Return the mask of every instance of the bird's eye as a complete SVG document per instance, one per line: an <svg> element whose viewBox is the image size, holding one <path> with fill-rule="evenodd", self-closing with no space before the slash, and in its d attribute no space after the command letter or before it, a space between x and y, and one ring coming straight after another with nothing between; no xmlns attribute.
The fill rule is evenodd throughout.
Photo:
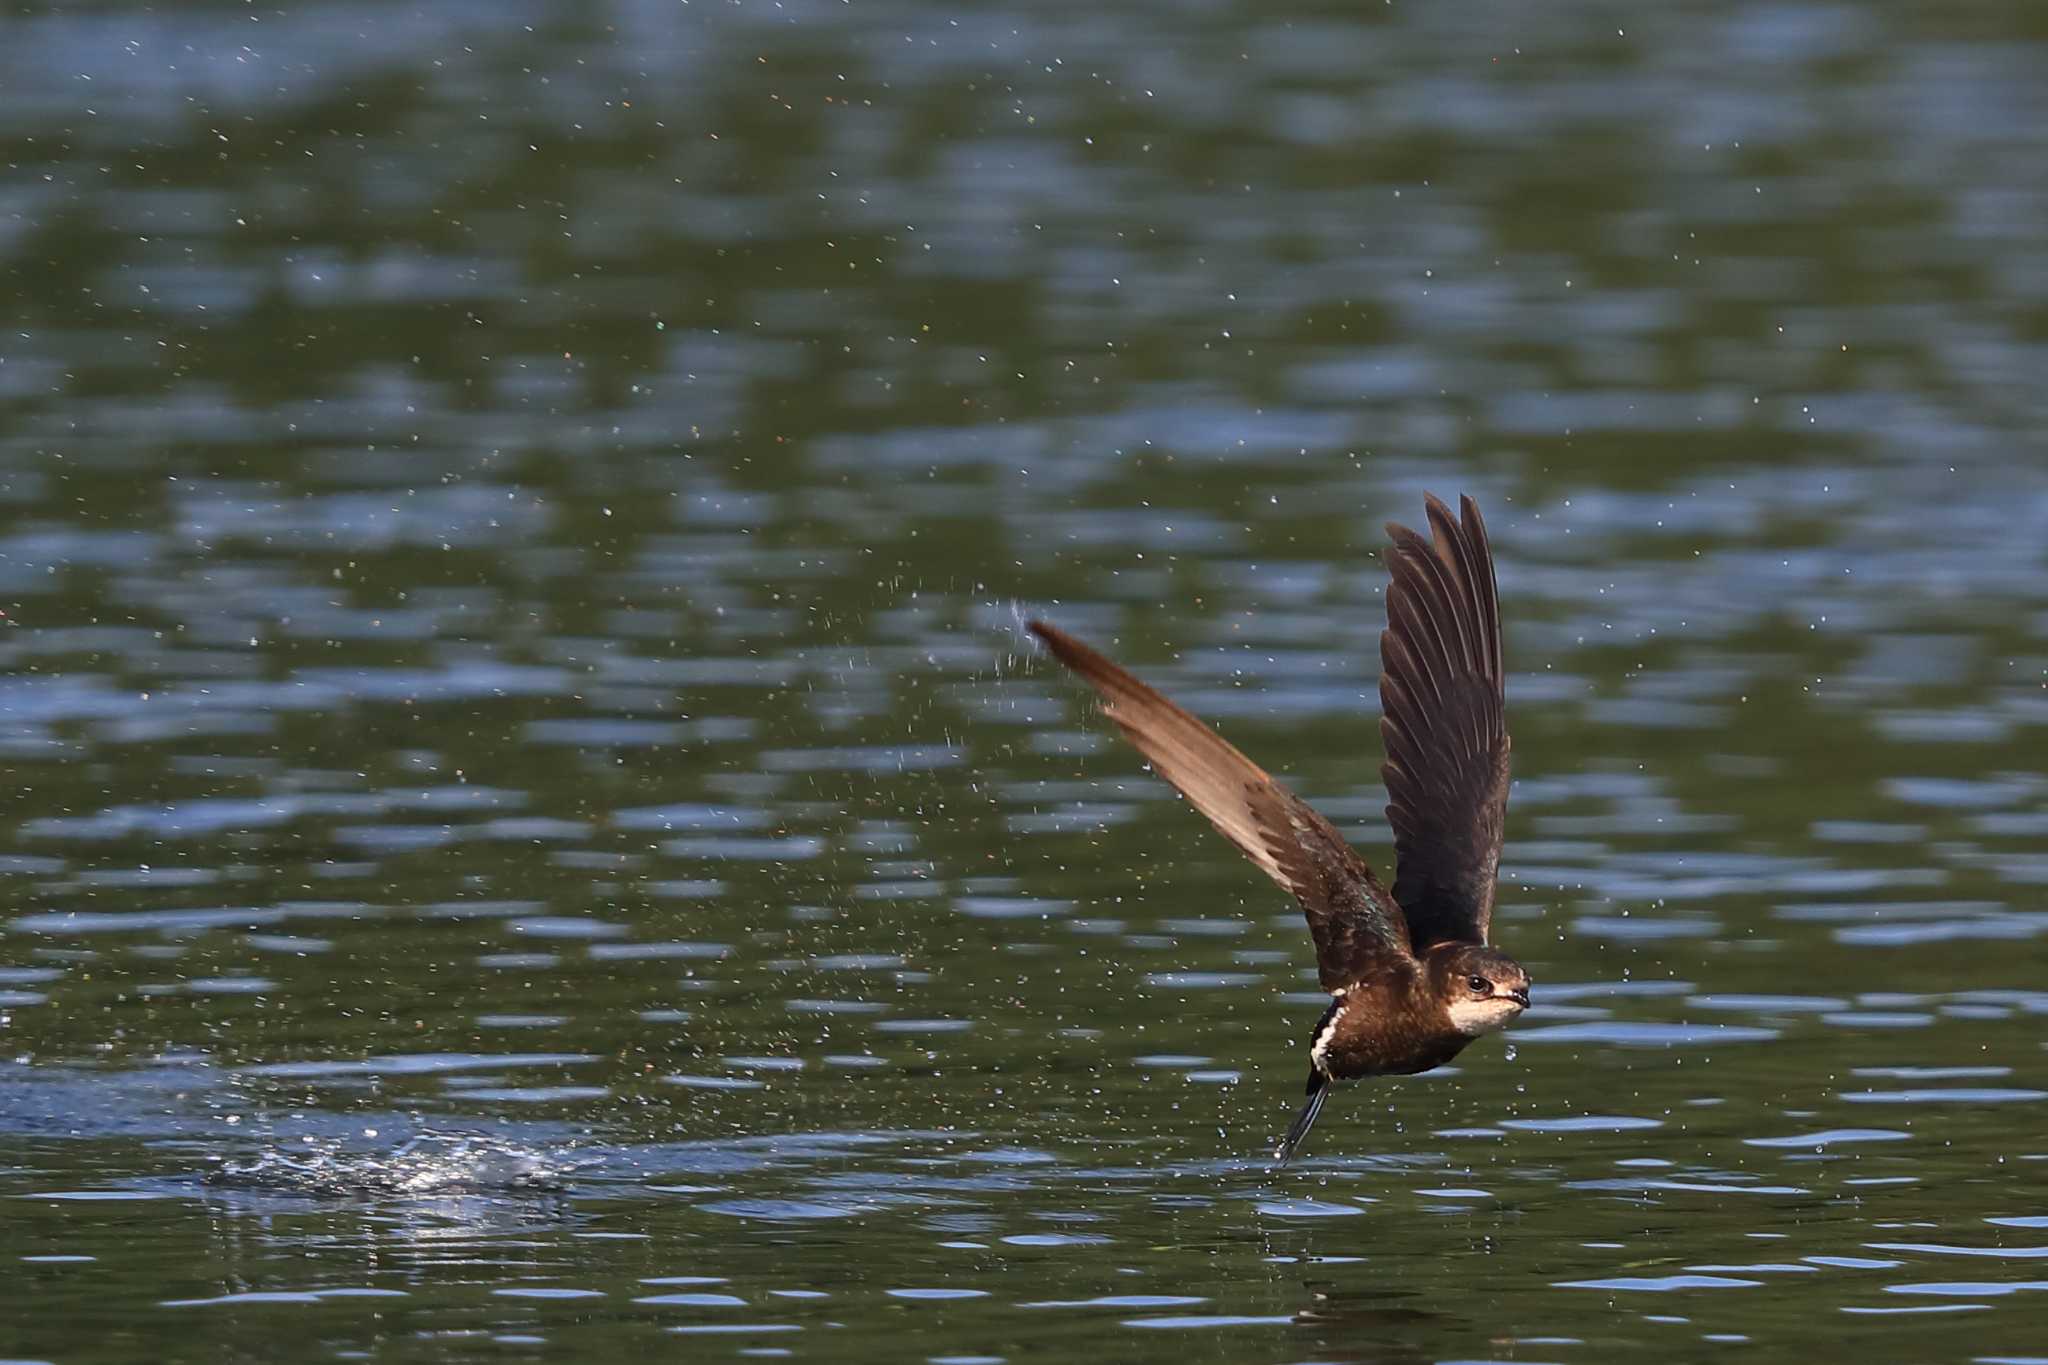
<svg viewBox="0 0 2048 1365"><path fill-rule="evenodd" d="M1467 985L1474 993L1484 995L1490 993L1490 983L1487 978L1479 975L1472 975L1467 978Z"/></svg>

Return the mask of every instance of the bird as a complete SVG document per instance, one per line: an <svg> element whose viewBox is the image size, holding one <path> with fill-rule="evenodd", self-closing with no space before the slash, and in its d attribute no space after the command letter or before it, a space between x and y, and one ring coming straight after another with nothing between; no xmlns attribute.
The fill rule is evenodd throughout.
<svg viewBox="0 0 2048 1365"><path fill-rule="evenodd" d="M1457 517L1435 496L1424 495L1429 535L1389 522L1387 624L1380 637L1382 774L1395 853L1391 891L1330 822L1202 721L1094 649L1042 619L1031 619L1027 628L1099 694L1101 710L1164 779L1302 907L1314 946L1320 985L1331 998L1310 1036L1306 1102L1273 1153L1284 1164L1300 1149L1337 1081L1425 1072L1449 1062L1476 1039L1504 1028L1530 1007L1530 975L1520 963L1491 944L1490 935L1511 771L1498 591L1490 543L1477 503L1463 496Z"/></svg>

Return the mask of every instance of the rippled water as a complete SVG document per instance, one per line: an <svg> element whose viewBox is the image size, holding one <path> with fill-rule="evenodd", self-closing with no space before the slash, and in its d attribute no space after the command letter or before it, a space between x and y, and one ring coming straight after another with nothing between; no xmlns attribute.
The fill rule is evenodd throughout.
<svg viewBox="0 0 2048 1365"><path fill-rule="evenodd" d="M1 44L0 751L13 782L0 827L0 1199L0 1355L53 1361L790 1355L825 1360L1589 1360L2041 1358L2048 1285L2048 389L2048 30L2013 6L983 5L98 6L21 13ZM1423 489L1480 497L1501 559L1517 763L1499 934L1539 983L1526 1023L1441 1072L1343 1092L1297 1166L1267 1167L1320 1005L1298 914L1112 741L1019 630L1028 609L1110 645L1291 780L1383 862L1374 687L1382 521L1418 517Z"/></svg>

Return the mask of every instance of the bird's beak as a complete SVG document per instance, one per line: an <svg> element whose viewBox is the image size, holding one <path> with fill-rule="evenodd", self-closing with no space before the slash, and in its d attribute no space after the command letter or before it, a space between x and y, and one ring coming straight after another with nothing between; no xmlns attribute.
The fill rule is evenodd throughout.
<svg viewBox="0 0 2048 1365"><path fill-rule="evenodd" d="M1505 998L1512 1000L1522 1009L1526 1010L1530 1005L1530 997L1527 989L1506 992Z"/></svg>

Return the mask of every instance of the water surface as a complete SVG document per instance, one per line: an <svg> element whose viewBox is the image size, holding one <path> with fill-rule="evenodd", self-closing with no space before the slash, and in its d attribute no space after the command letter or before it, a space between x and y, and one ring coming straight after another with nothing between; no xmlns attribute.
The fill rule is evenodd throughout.
<svg viewBox="0 0 2048 1365"><path fill-rule="evenodd" d="M0 1354L47 1361L791 1356L826 1360L1265 1360L2014 1359L2038 1357L2047 1268L2048 400L2044 400L2048 114L2040 24L2008 6L1688 7L782 4L33 8L0 44L0 477L1 1035ZM1375 711L1383 521L1419 518L1423 489L1481 499L1500 557L1517 770L1497 934L1537 979L1537 1010L1445 1071L1342 1093L1298 1165L1270 1169L1320 1003L1298 913L1113 741L1019 629L1033 610L1113 649L1295 784L1384 865Z"/></svg>

